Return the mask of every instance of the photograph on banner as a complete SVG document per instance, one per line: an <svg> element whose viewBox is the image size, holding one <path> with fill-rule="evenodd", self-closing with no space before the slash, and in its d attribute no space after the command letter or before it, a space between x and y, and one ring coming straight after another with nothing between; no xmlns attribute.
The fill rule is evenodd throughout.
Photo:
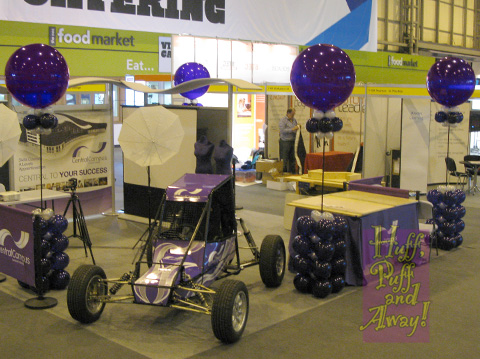
<svg viewBox="0 0 480 359"><path fill-rule="evenodd" d="M40 189L40 173L42 173L42 188L62 191L68 185L68 181L73 178L77 179L78 188L87 188L96 189L100 186L108 186L111 169L111 156L110 152L111 138L108 128L108 123L110 119L110 110L98 110L96 111L56 111L55 114L58 119L58 125L51 133L41 135L25 128L21 125L22 135L21 133L18 150L14 157L13 182L14 190L21 191ZM40 170L40 143L42 147L42 172ZM19 119L23 118L24 114L19 114Z"/></svg>

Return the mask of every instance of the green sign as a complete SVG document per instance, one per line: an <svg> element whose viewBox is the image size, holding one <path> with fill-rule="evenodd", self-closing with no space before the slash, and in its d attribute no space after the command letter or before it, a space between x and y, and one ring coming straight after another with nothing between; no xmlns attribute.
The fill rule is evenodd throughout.
<svg viewBox="0 0 480 359"><path fill-rule="evenodd" d="M4 66L13 52L22 46L34 43L43 43L55 47L65 58L69 67L71 76L123 77L127 75L154 75L159 73L159 61L163 59L169 62L171 61L171 44L170 35L154 33L70 26L0 21L2 31L0 35L0 74L4 75Z"/></svg>

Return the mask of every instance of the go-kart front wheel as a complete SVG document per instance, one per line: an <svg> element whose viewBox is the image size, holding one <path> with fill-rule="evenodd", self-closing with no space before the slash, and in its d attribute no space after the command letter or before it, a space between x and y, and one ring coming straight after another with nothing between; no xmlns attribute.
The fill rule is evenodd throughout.
<svg viewBox="0 0 480 359"><path fill-rule="evenodd" d="M285 267L286 259L285 248L283 240L279 235L267 235L264 239L261 246L260 253L259 270L260 268L260 276L266 287L277 287L281 285L285 272Z"/></svg>
<svg viewBox="0 0 480 359"><path fill-rule="evenodd" d="M97 297L107 295L107 284L102 280L106 279L106 275L101 267L93 265L81 265L74 273L69 284L67 292L67 304L70 315L75 319L82 323L92 323L99 319L105 307L105 302L100 301Z"/></svg>
<svg viewBox="0 0 480 359"><path fill-rule="evenodd" d="M235 280L225 280L216 293L213 304L211 321L214 334L218 339L225 343L233 343L239 340L245 328L248 316L249 308L249 303L248 290L243 282Z"/></svg>

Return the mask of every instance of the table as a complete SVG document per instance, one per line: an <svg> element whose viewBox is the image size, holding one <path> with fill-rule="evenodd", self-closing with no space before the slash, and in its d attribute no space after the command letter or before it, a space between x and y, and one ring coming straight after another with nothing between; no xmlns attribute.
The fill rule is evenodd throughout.
<svg viewBox="0 0 480 359"><path fill-rule="evenodd" d="M325 187L339 189L344 189L344 184L350 181L360 179L361 175L360 173L346 172L326 172L323 174L321 169L316 170L310 170L308 174L300 175L294 175L282 177L284 181L292 181L297 182L296 193L299 194L300 192L300 187L299 182L304 183L308 183L310 188L312 187L324 185Z"/></svg>
<svg viewBox="0 0 480 359"><path fill-rule="evenodd" d="M346 171L346 170L353 158L354 154L350 152L330 151L325 153L324 157L322 152L318 153L310 153L306 154L305 163L305 171L313 169L323 169L326 171Z"/></svg>
<svg viewBox="0 0 480 359"><path fill-rule="evenodd" d="M347 244L347 250L346 254L347 268L345 280L348 285L362 285L366 284L364 271L367 270L369 264L373 263L374 248L369 242L374 240L374 231L373 226L382 228L386 231L390 230L392 225L398 226L397 232L408 231L418 231L417 201L409 199L358 191L346 191L328 194L323 196L323 211L345 216L349 227L345 237ZM291 246L297 232L295 224L298 217L310 214L312 210L321 210L321 196L315 196L294 201L288 204L295 207L295 211L293 219L289 245L289 250L292 257L296 254Z"/></svg>
<svg viewBox="0 0 480 359"><path fill-rule="evenodd" d="M466 165L464 164L470 165L473 167L474 171L474 176L473 185L471 189L470 190L471 193L475 194L475 190L476 191L480 192L480 190L477 185L478 169L479 171L480 165L480 161L460 161L460 163Z"/></svg>
<svg viewBox="0 0 480 359"><path fill-rule="evenodd" d="M28 204L32 203L39 202L43 199L46 208L47 201L51 201L52 209L54 209L54 200L59 199L66 198L70 198L70 193L61 191L56 191L48 189L43 189L42 194L40 190L35 190L20 192L20 199L15 201L0 201L0 205L1 204L9 206L21 204Z"/></svg>

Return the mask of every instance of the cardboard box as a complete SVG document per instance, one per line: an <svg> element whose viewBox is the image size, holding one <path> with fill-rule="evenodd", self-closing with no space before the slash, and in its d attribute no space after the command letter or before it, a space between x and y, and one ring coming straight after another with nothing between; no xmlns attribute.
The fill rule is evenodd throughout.
<svg viewBox="0 0 480 359"><path fill-rule="evenodd" d="M256 161L256 165L255 165L257 173L258 172L269 172L269 171L274 168L280 173L284 172L283 171L283 161L281 160L260 159Z"/></svg>
<svg viewBox="0 0 480 359"><path fill-rule="evenodd" d="M280 191L284 191L288 189L288 187L287 182L280 181L276 181L268 180L267 183L267 189L277 190Z"/></svg>

